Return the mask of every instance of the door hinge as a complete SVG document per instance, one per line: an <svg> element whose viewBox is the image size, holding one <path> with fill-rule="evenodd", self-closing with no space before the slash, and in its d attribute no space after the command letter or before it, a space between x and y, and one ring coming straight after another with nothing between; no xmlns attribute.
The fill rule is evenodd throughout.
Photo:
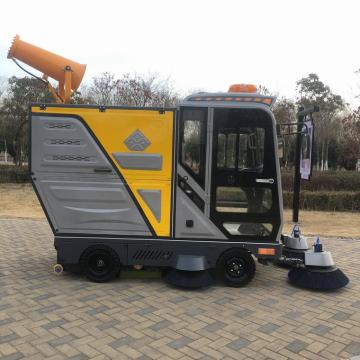
<svg viewBox="0 0 360 360"><path fill-rule="evenodd" d="M272 184L274 183L274 179L270 178L268 179L256 179L256 183L261 183Z"/></svg>

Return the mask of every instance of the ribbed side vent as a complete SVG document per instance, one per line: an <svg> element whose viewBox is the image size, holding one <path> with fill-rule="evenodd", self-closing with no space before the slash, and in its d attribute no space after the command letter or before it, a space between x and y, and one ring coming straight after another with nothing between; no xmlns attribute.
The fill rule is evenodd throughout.
<svg viewBox="0 0 360 360"><path fill-rule="evenodd" d="M87 162L92 160L91 159L90 156L84 156L66 155L53 155L52 158L52 160L57 161L83 161Z"/></svg>
<svg viewBox="0 0 360 360"><path fill-rule="evenodd" d="M135 260L155 260L162 259L167 260L171 258L173 254L173 252L172 251L152 250L138 250L134 253L133 258Z"/></svg>
<svg viewBox="0 0 360 360"><path fill-rule="evenodd" d="M51 139L50 142L51 145L81 145L81 141L80 140L62 139Z"/></svg>
<svg viewBox="0 0 360 360"><path fill-rule="evenodd" d="M64 123L51 123L47 124L47 127L51 129L71 129L73 127L72 124Z"/></svg>

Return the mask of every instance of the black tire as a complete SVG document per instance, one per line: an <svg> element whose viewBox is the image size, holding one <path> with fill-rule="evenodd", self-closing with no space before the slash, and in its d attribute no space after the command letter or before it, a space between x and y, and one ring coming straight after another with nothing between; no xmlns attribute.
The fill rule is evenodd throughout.
<svg viewBox="0 0 360 360"><path fill-rule="evenodd" d="M222 254L218 260L217 265L217 271L218 277L222 282L228 286L235 287L242 287L249 283L253 278L255 273L256 267L255 262L252 256L248 251L240 249L231 249L226 251Z"/></svg>
<svg viewBox="0 0 360 360"><path fill-rule="evenodd" d="M83 272L87 278L91 281L101 283L107 282L113 279L119 275L120 269L120 261L118 256L114 250L109 247L100 245L95 245L97 246L92 246L86 249L83 254L80 261Z"/></svg>

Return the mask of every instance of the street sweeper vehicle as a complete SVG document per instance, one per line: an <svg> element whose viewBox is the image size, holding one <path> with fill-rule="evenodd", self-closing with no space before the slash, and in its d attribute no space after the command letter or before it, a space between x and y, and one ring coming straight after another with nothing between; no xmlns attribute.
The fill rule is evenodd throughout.
<svg viewBox="0 0 360 360"><path fill-rule="evenodd" d="M47 82L55 97L57 104L31 104L29 115L29 168L33 186L53 231L57 260L55 271L80 270L92 281L105 282L117 277L122 269L162 269L166 280L176 286L193 287L208 285L217 278L227 285L239 287L251 281L255 273L255 257L260 263L275 262L293 266L295 274L289 280L304 287L302 272L324 278L328 274L340 280L328 288L337 288L345 285L348 279L334 265L330 254L319 247L310 250L302 235L282 236L283 214L276 122L271 107L276 98L258 94L253 85L234 85L225 93L200 93L189 96L176 108L147 108L99 105L68 105L71 90L76 91L84 74L85 66L55 55L16 38L9 52L9 57L20 60L43 72L45 81L49 75L60 83L57 91Z"/></svg>

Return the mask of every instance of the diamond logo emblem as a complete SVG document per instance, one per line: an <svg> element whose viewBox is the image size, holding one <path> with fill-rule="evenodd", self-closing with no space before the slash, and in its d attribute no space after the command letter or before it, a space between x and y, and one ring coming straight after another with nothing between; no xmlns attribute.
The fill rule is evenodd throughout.
<svg viewBox="0 0 360 360"><path fill-rule="evenodd" d="M144 151L151 143L140 130L136 129L128 138L126 138L124 142L128 149L132 151Z"/></svg>

